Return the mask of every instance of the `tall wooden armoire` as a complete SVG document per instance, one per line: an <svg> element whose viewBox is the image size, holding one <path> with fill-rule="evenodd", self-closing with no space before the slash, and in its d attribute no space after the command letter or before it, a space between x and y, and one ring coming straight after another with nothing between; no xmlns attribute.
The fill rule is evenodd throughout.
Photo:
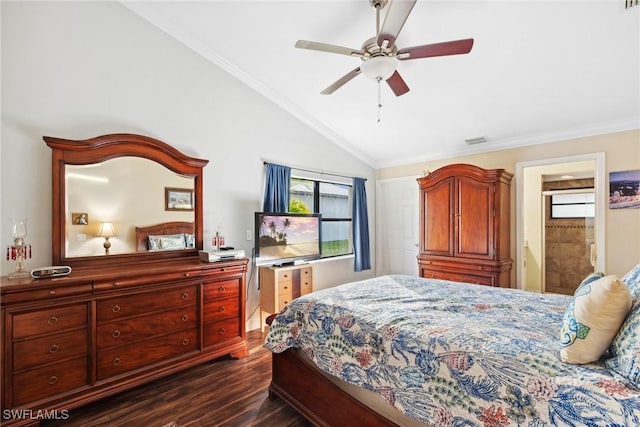
<svg viewBox="0 0 640 427"><path fill-rule="evenodd" d="M513 265L510 256L510 213L510 182L513 175L502 169L484 169L470 164L452 164L441 168L418 179L420 195L420 233L418 263L420 277L443 279L491 286L510 287L510 272Z"/></svg>

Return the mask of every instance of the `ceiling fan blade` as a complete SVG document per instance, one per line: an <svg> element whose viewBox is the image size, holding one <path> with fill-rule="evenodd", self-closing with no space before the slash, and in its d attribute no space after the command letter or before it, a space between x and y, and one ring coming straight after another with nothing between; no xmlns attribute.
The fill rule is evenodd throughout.
<svg viewBox="0 0 640 427"><path fill-rule="evenodd" d="M298 48L313 50L331 53L341 54L343 55L360 57L365 53L361 50L344 47L321 43L310 41L302 40L296 41L295 47Z"/></svg>
<svg viewBox="0 0 640 427"><path fill-rule="evenodd" d="M403 79L396 70L393 75L386 80L388 84L396 96L400 96L408 92L409 88Z"/></svg>
<svg viewBox="0 0 640 427"><path fill-rule="evenodd" d="M465 54L469 53L473 47L474 39L465 39L461 40L437 43L405 48L398 50L396 57L399 60L407 60L431 57L444 56L450 55Z"/></svg>
<svg viewBox="0 0 640 427"><path fill-rule="evenodd" d="M339 79L321 92L321 94L326 95L331 94L361 73L360 67L357 67Z"/></svg>
<svg viewBox="0 0 640 427"><path fill-rule="evenodd" d="M382 47L392 48L402 28L415 4L417 0L391 0L388 6L388 10L377 38L377 44Z"/></svg>

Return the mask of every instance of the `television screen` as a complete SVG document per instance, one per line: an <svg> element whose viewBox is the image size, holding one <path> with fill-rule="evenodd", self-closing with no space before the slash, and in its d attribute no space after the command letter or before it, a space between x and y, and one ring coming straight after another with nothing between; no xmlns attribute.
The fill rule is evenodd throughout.
<svg viewBox="0 0 640 427"><path fill-rule="evenodd" d="M290 264L297 260L308 260L320 257L321 253L320 247L321 227L321 214L272 213L256 212L255 216L256 256L260 262L270 262L274 264Z"/></svg>

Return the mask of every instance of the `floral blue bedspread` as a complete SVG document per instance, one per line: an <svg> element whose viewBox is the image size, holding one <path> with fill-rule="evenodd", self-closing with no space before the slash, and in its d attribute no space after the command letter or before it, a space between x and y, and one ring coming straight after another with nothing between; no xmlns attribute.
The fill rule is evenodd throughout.
<svg viewBox="0 0 640 427"><path fill-rule="evenodd" d="M612 375L602 364L572 365L562 363L559 358L560 343L559 332L564 313L571 300L568 296L534 293L398 275L356 282L308 294L293 301L274 319L264 345L275 354L292 347L301 348L320 369L345 381L379 393L392 405L406 415L427 424L439 426L640 426L640 391Z"/></svg>

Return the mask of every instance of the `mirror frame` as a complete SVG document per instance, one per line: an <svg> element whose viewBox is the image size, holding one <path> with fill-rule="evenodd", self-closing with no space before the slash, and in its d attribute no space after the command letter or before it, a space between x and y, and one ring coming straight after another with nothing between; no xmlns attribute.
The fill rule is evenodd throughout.
<svg viewBox="0 0 640 427"><path fill-rule="evenodd" d="M64 265L74 267L93 267L147 261L154 261L181 258L198 258L198 250L203 249L203 168L209 161L188 156L162 141L147 136L124 134L109 134L85 140L72 140L43 136L43 139L52 151L52 265ZM67 257L65 251L67 216L65 210L66 190L65 165L82 165L93 164L115 158L127 156L139 157L157 162L175 173L194 178L194 221L195 249L145 252L74 257Z"/></svg>

